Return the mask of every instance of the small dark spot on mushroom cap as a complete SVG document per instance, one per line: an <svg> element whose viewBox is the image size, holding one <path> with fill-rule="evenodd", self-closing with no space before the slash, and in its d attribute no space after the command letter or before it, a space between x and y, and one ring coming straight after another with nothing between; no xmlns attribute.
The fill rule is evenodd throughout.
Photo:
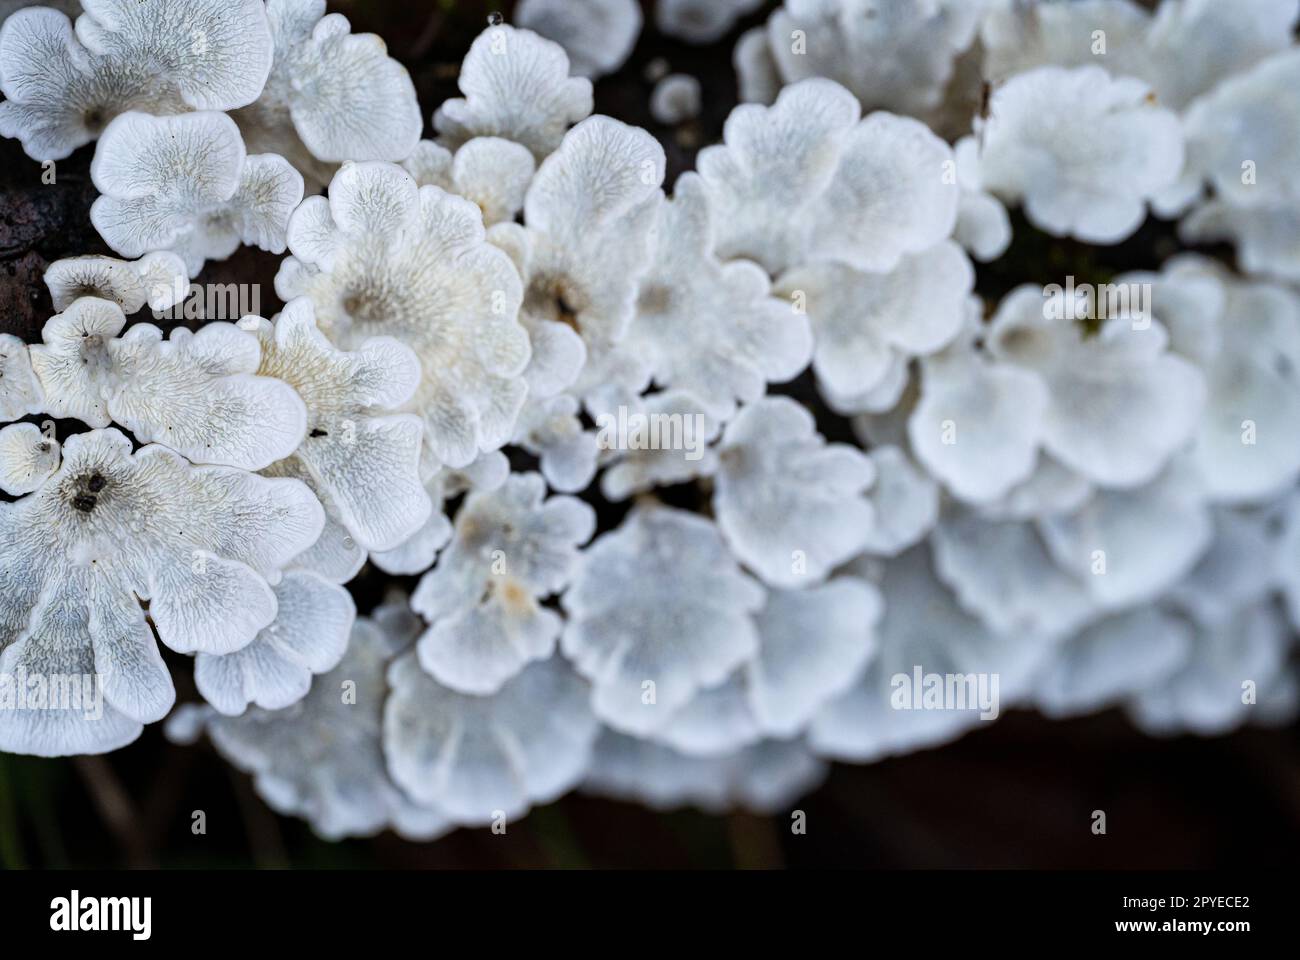
<svg viewBox="0 0 1300 960"><path fill-rule="evenodd" d="M102 474L97 472L92 474L87 483L88 489L93 493L98 493L104 488L106 481Z"/></svg>
<svg viewBox="0 0 1300 960"><path fill-rule="evenodd" d="M660 314L667 313L672 305L672 290L664 285L651 283L644 285L639 295L638 304L642 312Z"/></svg>
<svg viewBox="0 0 1300 960"><path fill-rule="evenodd" d="M528 309L544 314L557 321L565 324L580 333L581 329L580 315L585 307L587 300L581 289L574 286L569 278L562 274L541 274L534 276L524 298Z"/></svg>
<svg viewBox="0 0 1300 960"><path fill-rule="evenodd" d="M72 504L77 510L88 513L92 511L96 505L97 501L96 497L86 494L79 494L72 500Z"/></svg>
<svg viewBox="0 0 1300 960"><path fill-rule="evenodd" d="M499 591L504 605L509 611L517 615L527 612L534 606L531 594L517 581L513 579L507 579L502 584Z"/></svg>
<svg viewBox="0 0 1300 960"><path fill-rule="evenodd" d="M341 300L342 309L355 321L362 324L367 324L381 322L387 319L393 308L390 294L380 290L363 287L362 288L349 290Z"/></svg>
<svg viewBox="0 0 1300 960"><path fill-rule="evenodd" d="M309 435L310 437L314 438L327 437L328 433L325 431L318 428L313 428Z"/></svg>
<svg viewBox="0 0 1300 960"><path fill-rule="evenodd" d="M578 326L577 320L578 312L566 299L562 292L557 296L556 303L560 316L560 320L576 330Z"/></svg>

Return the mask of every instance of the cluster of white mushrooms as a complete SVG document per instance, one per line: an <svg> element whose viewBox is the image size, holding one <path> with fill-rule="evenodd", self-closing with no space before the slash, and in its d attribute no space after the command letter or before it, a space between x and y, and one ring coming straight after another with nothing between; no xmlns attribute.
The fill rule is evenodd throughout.
<svg viewBox="0 0 1300 960"><path fill-rule="evenodd" d="M99 678L103 716L29 702L0 709L0 750L43 755L111 752L167 716L174 739L208 736L272 806L333 839L391 828L417 839L520 815L575 788L662 806L787 810L836 760L863 762L944 742L982 722L979 705L899 709L899 674L995 677L1002 704L1066 716L1119 705L1149 733L1214 733L1294 715L1300 598L1300 63L1296 0L1165 0L1153 11L1126 0L789 0L734 48L743 103L666 195L664 149L650 133L593 112L592 80L626 60L643 19L634 0L522 0L513 26L494 20L474 42L429 141L407 71L318 0L84 0L72 12L23 4L0 25L0 129L37 161L56 163L94 140L92 224L121 259L93 255L54 262L45 276L55 308L38 345L0 334L0 676ZM1189 241L1231 240L1239 269L1186 252L1114 283L1150 294L1119 309L1055 276L987 304L974 294L975 261L996 260L1011 242L1011 206L1043 233L1104 245L1130 238L1153 209ZM227 258L242 244L286 255L274 283L284 311L165 332L134 314L176 304L207 261ZM714 42L760 3L658 0L657 28L689 42ZM366 565L421 580L361 618L345 585ZM808 370L824 405L851 425L861 444L826 442L810 408L775 391ZM180 707L157 642L194 658L194 683L207 704ZM596 428L610 421L694 426L671 444ZM655 115L684 120L693 100L677 83ZM56 436L50 417L84 425Z"/></svg>

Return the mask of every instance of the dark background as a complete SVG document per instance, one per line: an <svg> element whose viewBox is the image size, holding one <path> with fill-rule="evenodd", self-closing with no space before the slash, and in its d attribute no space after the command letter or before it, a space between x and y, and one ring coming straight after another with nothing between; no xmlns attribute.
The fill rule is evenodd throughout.
<svg viewBox="0 0 1300 960"><path fill-rule="evenodd" d="M1147 868L1293 866L1300 852L1300 726L1279 730L1246 729L1224 738L1151 739L1138 733L1117 710L1062 723L1018 710L946 747L863 766L835 765L825 785L798 805L807 813L807 835L793 836L786 817L767 818L739 812L716 818L693 810L665 813L575 794L535 811L502 836L464 829L432 844L409 844L391 835L334 844L316 838L304 822L272 814L256 796L247 777L229 767L206 742L186 749L166 743L159 724L147 728L136 744L104 757L51 760L0 754L0 867L22 867L775 867L779 866ZM0 329L35 343L53 309L41 276L49 262L66 256L109 252L88 221L95 194L88 172L93 144L57 164L57 184L41 185L41 166L25 156L16 140L0 140ZM662 139L668 155L668 184L692 165L697 147L717 141L737 93L730 52L740 31L765 19L766 10L743 20L718 44L696 48L656 33L648 2L645 26L633 55L621 71L596 82L596 111L644 127ZM459 63L490 12L513 6L474 0L357 0L329 4L350 17L355 32L377 32L412 74L427 121L441 100L454 95ZM1171 225L1152 220L1123 245L1102 248L1046 237L1015 216L1013 246L1000 261L978 267L978 292L991 304L1020 282L1104 282L1125 269L1153 269L1179 248ZM657 57L701 80L705 100L698 120L673 130L649 117L645 65ZM264 314L278 310L272 282L281 257L245 247L227 262L209 264L197 282L260 282ZM833 440L852 439L846 423L822 407L806 378L782 388L817 410L820 429ZM384 579L367 570L352 586L363 614L378 602ZM165 650L182 700L195 699L187 660ZM1091 834L1091 812L1106 810L1108 835ZM191 811L207 814L207 835L190 834ZM601 511L601 529L614 525L622 511ZM1211 247L1202 250L1231 262L1231 250Z"/></svg>

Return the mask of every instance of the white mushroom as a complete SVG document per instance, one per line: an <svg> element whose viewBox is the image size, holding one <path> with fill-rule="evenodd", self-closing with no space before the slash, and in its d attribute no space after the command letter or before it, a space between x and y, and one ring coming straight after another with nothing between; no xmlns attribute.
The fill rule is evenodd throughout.
<svg viewBox="0 0 1300 960"><path fill-rule="evenodd" d="M932 572L927 548L923 545L885 562L878 586L886 600L884 615L876 630L878 652L859 679L845 693L826 704L813 719L808 740L816 754L861 763L944 743L982 722L991 722L1026 693L1034 672L1053 649L1048 639L1031 632L996 633L961 607ZM937 688L929 681L932 694L943 694L950 685L954 694L950 701L941 696L926 698L926 677L939 677Z"/></svg>
<svg viewBox="0 0 1300 960"><path fill-rule="evenodd" d="M376 609L371 618L357 619L343 660L331 671L313 679L308 696L285 710L269 711L254 707L239 717L206 716L204 724L218 750L234 765L253 775L257 791L276 812L306 818L318 835L331 840L375 834L388 827L410 840L431 840L445 833L453 826L441 811L412 802L387 774L381 739L384 707L388 694L386 670L395 657L411 645L413 619L402 601L394 600Z"/></svg>
<svg viewBox="0 0 1300 960"><path fill-rule="evenodd" d="M666 125L677 125L693 119L699 115L702 104L702 92L700 83L695 77L683 74L668 74L659 80L652 89L649 107L651 115L658 123Z"/></svg>
<svg viewBox="0 0 1300 960"><path fill-rule="evenodd" d="M406 654L392 665L387 676L392 689L384 714L383 745L392 777L412 799L445 812L452 821L466 825L484 825L503 818L522 817L532 805L551 802L577 784L585 773L592 744L599 728L588 703L588 685L558 656L528 666L491 696L473 696L445 688L423 671L413 654Z"/></svg>
<svg viewBox="0 0 1300 960"><path fill-rule="evenodd" d="M57 470L60 462L60 446L56 439L47 436L33 423L16 423L0 428L0 490L12 496L18 496L32 492Z"/></svg>
<svg viewBox="0 0 1300 960"><path fill-rule="evenodd" d="M1168 350L1168 334L1159 322L1133 314L1106 319L1097 336L1086 336L1081 324L1061 313L1061 296L1054 300L1041 289L1028 285L1015 289L1000 305L987 333L991 353L1004 362L1038 374L1048 388L1049 401L1043 415L1041 441L1045 449L1064 464L1102 486L1133 486L1151 480L1194 433L1205 407L1205 380L1197 368Z"/></svg>
<svg viewBox="0 0 1300 960"><path fill-rule="evenodd" d="M707 45L720 40L732 27L737 20L762 6L762 0L655 0L655 25L664 34L684 40L689 43Z"/></svg>
<svg viewBox="0 0 1300 960"><path fill-rule="evenodd" d="M841 412L860 412L861 400L882 384L897 362L937 352L961 333L974 280L974 269L960 248L951 241L942 241L931 249L903 257L890 272L864 272L844 263L822 262L799 267L780 275L776 290L790 302L806 307L816 341L811 361L821 389Z"/></svg>
<svg viewBox="0 0 1300 960"><path fill-rule="evenodd" d="M716 250L723 259L743 257L755 260L775 274L811 257L838 259L864 270L891 270L903 254L923 251L949 235L956 221L959 193L951 149L918 120L875 112L859 122L860 106L851 93L830 80L811 78L783 89L772 107L744 103L732 111L724 127L724 143L701 150L697 162L715 218Z"/></svg>
<svg viewBox="0 0 1300 960"><path fill-rule="evenodd" d="M820 586L794 591L773 591L756 619L759 632L759 654L720 684L702 691L678 711L656 738L684 754L714 756L753 745L765 737L789 738L802 732L819 708L852 685L876 650L873 629L881 617L884 602L873 585L853 577L840 577Z"/></svg>
<svg viewBox="0 0 1300 960"><path fill-rule="evenodd" d="M419 474L423 424L418 416L392 412L405 406L420 384L420 366L412 350L390 338L372 338L351 352L338 349L317 329L310 300L298 297L272 322L254 316L243 319L239 326L255 335L262 347L258 374L290 384L302 399L306 410L306 436L291 455L304 466L314 485L328 497L330 511L363 550L388 550L404 542L427 521L432 508Z"/></svg>
<svg viewBox="0 0 1300 960"><path fill-rule="evenodd" d="M0 25L0 89L7 99L0 106L0 135L20 138L28 155L40 161L58 160L97 137L115 116L135 109L161 115L196 110L227 111L253 102L261 92L271 67L272 45L265 9L259 0L157 0L144 6L129 0L89 0L75 30L65 14L42 6L16 12Z"/></svg>
<svg viewBox="0 0 1300 960"><path fill-rule="evenodd" d="M415 179L419 186L434 185L473 201L479 206L486 226L513 221L523 207L526 192L536 169L532 154L521 144L498 137L485 136L473 138L462 144L455 154L433 141L422 141L401 164Z"/></svg>
<svg viewBox="0 0 1300 960"><path fill-rule="evenodd" d="M266 710L281 710L302 700L308 694L313 676L333 669L344 655L355 618L355 604L346 589L317 575L303 570L289 570L274 588L278 607L275 620L260 631L254 641L239 650L219 656L199 652L195 664L195 683L202 696L220 713L234 717L243 713L251 704Z"/></svg>
<svg viewBox="0 0 1300 960"><path fill-rule="evenodd" d="M567 128L591 114L593 102L591 82L584 77L569 77L569 60L561 46L532 32L501 24L489 27L475 39L463 63L457 84L465 97L446 100L434 113L433 123L444 143L452 149L477 136L497 136L526 145L539 162L559 146Z"/></svg>
<svg viewBox="0 0 1300 960"><path fill-rule="evenodd" d="M118 117L105 130L91 166L92 179L102 195L91 206L91 222L114 250L131 258L154 250L172 250L184 259L192 277L208 259L226 259L244 242L278 254L285 249L288 217L303 197L304 179L285 159L273 154L247 155L236 124L225 114L203 112L156 118L133 110Z"/></svg>
<svg viewBox="0 0 1300 960"><path fill-rule="evenodd" d="M588 364L572 390L579 395L609 384L601 366L633 321L638 281L651 266L652 244L665 165L664 150L648 133L598 115L581 122L566 135L561 146L542 163L527 193L524 206L525 230L518 261L524 270L525 290L521 316L533 339L549 345L547 369L555 369L554 353L573 358L572 348L559 344L571 337L559 328L566 326L576 331L585 346Z"/></svg>
<svg viewBox="0 0 1300 960"><path fill-rule="evenodd" d="M556 491L570 493L586 489L596 473L600 451L597 435L586 429L579 416L580 408L579 401L568 393L546 398L531 398L524 408L517 423L514 442L526 451L539 458L539 468L547 483Z"/></svg>
<svg viewBox="0 0 1300 960"><path fill-rule="evenodd" d="M519 26L554 41L564 47L575 75L594 79L618 70L630 55L641 30L643 20L639 0L520 0L515 9L514 16Z"/></svg>
<svg viewBox="0 0 1300 960"><path fill-rule="evenodd" d="M84 256L61 259L50 264L43 276L57 311L64 311L77 299L88 296L114 301L129 317L147 304L151 309L160 311L184 300L190 286L186 263L174 253L162 251L148 254L135 261L124 261L105 256Z"/></svg>
<svg viewBox="0 0 1300 960"><path fill-rule="evenodd" d="M595 439L600 442L607 466L601 478L601 492L610 500L623 500L634 494L714 474L717 466L716 449L709 446L719 433L720 425L692 395L677 390L648 395L638 410L629 412L621 425L617 415L602 415L598 420L601 428Z"/></svg>
<svg viewBox="0 0 1300 960"><path fill-rule="evenodd" d="M1035 706L1050 717L1062 717L1094 712L1114 705L1132 694L1163 681L1180 668L1190 655L1192 647L1191 628L1176 616L1158 607L1143 606L1104 618L1066 639L1035 676L1032 695Z"/></svg>
<svg viewBox="0 0 1300 960"><path fill-rule="evenodd" d="M6 544L0 582L0 674L95 676L104 704L102 717L47 702L0 715L0 749L46 756L110 751L136 739L143 724L161 719L171 708L175 693L143 609L161 641L180 653L231 653L248 645L276 617L277 603L272 587L291 558L315 541L324 522L320 505L304 486L292 480L269 480L227 467L195 467L156 444L131 453L131 441L113 429L71 436L64 445L62 466L33 493L13 503L0 503L0 542Z"/></svg>
<svg viewBox="0 0 1300 960"><path fill-rule="evenodd" d="M835 567L866 549L875 521L873 507L864 494L876 477L872 462L856 448L843 444L827 444L815 428L813 417L805 408L786 397L768 397L746 406L726 428L718 449L719 464L713 502L718 526L733 553L772 586L792 588L819 582Z"/></svg>
<svg viewBox="0 0 1300 960"><path fill-rule="evenodd" d="M454 538L412 595L412 608L431 624L416 643L420 665L441 684L469 694L492 694L531 662L551 656L562 625L560 617L541 603L569 586L580 547L595 532L595 513L587 504L568 496L556 496L544 501L545 483L538 474L514 474L497 491L472 491L456 517Z"/></svg>
<svg viewBox="0 0 1300 960"><path fill-rule="evenodd" d="M304 404L292 387L277 379L257 375L261 354L257 338L229 323L208 323L196 334L180 326L164 341L161 330L151 324L134 324L123 334L126 319L116 303L86 296L45 323L42 344L31 347L32 366L47 395L47 412L56 417L75 417L95 428L115 422L127 428L142 442L161 442L197 463L225 464L257 470L294 452L307 434L307 417Z"/></svg>
<svg viewBox="0 0 1300 960"><path fill-rule="evenodd" d="M1132 77L1114 77L1097 65L1070 69L1047 65L1017 75L992 91L987 117L976 117L976 137L979 143L978 184L1006 203L1022 203L1030 223L1055 236L1073 236L1092 243L1115 243L1131 235L1145 219L1147 202L1176 181L1183 165L1183 135L1177 114L1156 105L1148 85Z"/></svg>
<svg viewBox="0 0 1300 960"><path fill-rule="evenodd" d="M764 604L765 590L736 567L714 525L702 517L663 507L636 507L617 530L598 537L582 556L573 584L561 599L569 618L562 639L562 651L593 684L592 705L598 717L616 729L644 736L665 727L676 712L701 690L717 684L756 653L759 639L751 616Z"/></svg>
<svg viewBox="0 0 1300 960"><path fill-rule="evenodd" d="M785 83L791 84L812 76L828 77L844 85L870 109L878 108L919 116L938 105L953 74L958 56L972 45L984 0L787 0L767 21L769 44Z"/></svg>
<svg viewBox="0 0 1300 960"><path fill-rule="evenodd" d="M710 209L705 187L697 174L687 173L677 180L672 201L662 201L650 268L640 281L636 317L617 349L644 370L637 380L651 379L665 389L689 392L718 421L734 416L737 402L756 402L768 383L790 381L807 365L814 346L808 319L789 302L770 295L770 280L758 265L744 261L721 262L712 252L718 216Z"/></svg>
<svg viewBox="0 0 1300 960"><path fill-rule="evenodd" d="M412 348L421 366L421 383L407 407L424 419L426 452L433 460L455 467L467 466L481 453L497 449L509 441L527 390L521 375L531 357L528 335L516 318L521 297L520 279L506 254L486 242L480 211L474 204L434 186L421 187L399 166L381 162L360 162L344 166L330 183L329 198L310 197L293 213L287 237L293 255L285 260L275 280L280 298L310 297L320 331L343 350L357 349L370 337L390 337Z"/></svg>
<svg viewBox="0 0 1300 960"><path fill-rule="evenodd" d="M42 412L43 402L42 390L33 368L29 347L21 340L13 335L0 333L0 422L15 420L30 413Z"/></svg>
<svg viewBox="0 0 1300 960"><path fill-rule="evenodd" d="M349 20L339 13L327 14L325 0L267 0L266 11L274 44L274 62L264 90L255 102L234 114L250 150L283 155L311 180L328 181L328 165L350 160L402 160L414 149L422 127L421 111L407 70L388 55L384 42L374 34L352 34Z"/></svg>

